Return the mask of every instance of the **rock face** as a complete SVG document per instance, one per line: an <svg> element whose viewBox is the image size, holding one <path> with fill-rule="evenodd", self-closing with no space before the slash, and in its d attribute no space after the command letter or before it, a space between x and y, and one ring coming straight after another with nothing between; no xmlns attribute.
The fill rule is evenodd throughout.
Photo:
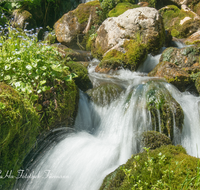
<svg viewBox="0 0 200 190"><path fill-rule="evenodd" d="M96 10L98 9L101 10L100 3L97 1L93 1L85 4L80 4L76 9L65 14L56 22L54 26L55 30L55 33L58 41L63 44L68 46L72 46L73 44L77 42L77 35L82 34L87 25L87 22L91 14L91 25L100 23L100 19L98 15ZM80 38L83 36L79 37Z"/></svg>
<svg viewBox="0 0 200 190"><path fill-rule="evenodd" d="M185 42L183 43L188 44L199 44L200 42L200 31L198 31L194 33L183 41Z"/></svg>
<svg viewBox="0 0 200 190"><path fill-rule="evenodd" d="M160 59L160 63L147 75L149 76L164 77L167 81L167 82L171 83L176 86L179 90L184 91L189 86L194 84L194 80L195 80L194 74L199 72L200 70L199 57L200 50L198 47L192 46L191 47L187 47L180 49L175 48L171 47L166 49L162 54L161 58Z"/></svg>
<svg viewBox="0 0 200 190"><path fill-rule="evenodd" d="M148 45L148 52L155 52L159 50L162 46L165 40L165 36L163 24L162 19L160 15L156 9L147 7L141 7L137 8L128 10L121 15L116 17L107 18L102 24L99 28L97 32L97 37L95 43L95 51L99 54L103 55L105 53L109 50L114 49L119 49L119 47L123 45L125 40L133 39L140 40L144 43Z"/></svg>

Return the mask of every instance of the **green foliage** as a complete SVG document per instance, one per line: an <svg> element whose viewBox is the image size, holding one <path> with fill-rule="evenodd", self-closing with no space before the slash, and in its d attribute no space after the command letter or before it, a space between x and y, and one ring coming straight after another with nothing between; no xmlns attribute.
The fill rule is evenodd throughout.
<svg viewBox="0 0 200 190"><path fill-rule="evenodd" d="M134 5L130 3L126 2L121 3L117 4L117 6L111 10L108 14L108 17L116 17L122 14L129 9L131 9L139 7L138 5Z"/></svg>
<svg viewBox="0 0 200 190"><path fill-rule="evenodd" d="M167 146L163 146L152 151L148 148L144 148L145 152L132 156L127 162L127 163L120 167L112 173L105 178L100 190L141 190L139 189L147 190L151 189L154 190L163 189L167 190L174 189L200 189L200 176L199 159L187 155L184 149L180 146L175 146L169 145Z"/></svg>
<svg viewBox="0 0 200 190"><path fill-rule="evenodd" d="M69 68L63 64L61 55L58 52L54 47L48 46L42 43L37 43L37 34L33 34L32 31L26 31L21 33L12 27L8 27L8 36L0 36L0 43L1 47L0 52L0 69L1 73L0 77L0 81L4 81L9 84L15 88L19 91L27 95L33 99L33 100L37 100L39 95L53 87L57 83L63 81L67 82L73 80L71 79L77 75L71 74L68 70Z"/></svg>

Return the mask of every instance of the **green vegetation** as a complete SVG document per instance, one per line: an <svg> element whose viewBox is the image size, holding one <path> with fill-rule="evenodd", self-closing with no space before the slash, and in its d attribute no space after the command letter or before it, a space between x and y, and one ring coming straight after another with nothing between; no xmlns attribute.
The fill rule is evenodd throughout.
<svg viewBox="0 0 200 190"><path fill-rule="evenodd" d="M166 189L166 190L173 189L200 189L200 176L199 159L191 156L187 155L183 147L179 146L167 145L169 146L162 146L154 150L150 151L149 148L144 148L146 151L133 156L127 162L127 163L121 166L116 170L110 174L105 178L100 190L137 190L141 189L146 190L153 189L151 190Z"/></svg>
<svg viewBox="0 0 200 190"><path fill-rule="evenodd" d="M130 3L126 2L121 3L117 4L117 6L111 10L108 14L108 17L116 17L122 14L129 9L131 9L136 8L141 6L139 6L134 4L134 5Z"/></svg>

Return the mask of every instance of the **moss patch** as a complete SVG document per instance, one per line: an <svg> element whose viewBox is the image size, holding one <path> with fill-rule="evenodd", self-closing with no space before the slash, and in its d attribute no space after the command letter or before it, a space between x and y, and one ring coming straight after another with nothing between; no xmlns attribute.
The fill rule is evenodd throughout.
<svg viewBox="0 0 200 190"><path fill-rule="evenodd" d="M140 6L133 4L125 2L123 3L116 4L118 5L108 13L108 17L116 17L122 14L129 9L131 9L135 8L140 7Z"/></svg>
<svg viewBox="0 0 200 190"><path fill-rule="evenodd" d="M26 99L22 99L18 93L18 92L13 89L9 86L3 83L0 83L0 167L2 172L1 175L5 176L7 171L12 171L12 175L17 176L17 171L21 168L24 157L28 153L35 142L40 130L39 117L34 108ZM1 179L1 185L2 189L11 189L14 182L15 182L15 178L10 178Z"/></svg>
<svg viewBox="0 0 200 190"><path fill-rule="evenodd" d="M171 140L165 135L156 131L147 131L142 134L142 146L145 147L152 149L154 149L159 148L159 147L164 145L168 145L172 144Z"/></svg>
<svg viewBox="0 0 200 190"><path fill-rule="evenodd" d="M125 53L123 53L114 49L114 50L109 51L103 58L99 65L97 66L101 69L106 68L108 69L108 71L112 69L114 70L122 68L128 69L132 71L135 71L138 67L140 64L144 62L147 56L147 50L146 45L134 40L126 40L123 46Z"/></svg>
<svg viewBox="0 0 200 190"><path fill-rule="evenodd" d="M163 146L154 150L137 154L133 156L127 162L127 163L121 166L116 170L107 176L104 180L100 190L119 190L142 189L146 189L144 190L153 189L200 189L199 180L199 172L198 174L199 159L191 156L187 155L183 147L179 146L167 145L169 146Z"/></svg>

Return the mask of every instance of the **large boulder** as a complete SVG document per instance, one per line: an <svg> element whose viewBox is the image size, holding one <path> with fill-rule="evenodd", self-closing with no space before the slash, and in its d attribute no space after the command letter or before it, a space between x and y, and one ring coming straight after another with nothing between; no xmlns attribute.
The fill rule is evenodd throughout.
<svg viewBox="0 0 200 190"><path fill-rule="evenodd" d="M133 39L141 42L147 45L148 52L158 52L162 46L165 40L165 33L162 18L156 9L147 7L138 7L140 8L130 9L119 16L115 17L107 18L102 24L99 28L97 32L97 36L95 42L95 46L93 50L93 53L99 56L103 55L108 51L114 49L121 50L119 51L124 52L124 49L119 47L123 46L124 42L127 40Z"/></svg>
<svg viewBox="0 0 200 190"><path fill-rule="evenodd" d="M160 57L160 62L148 75L148 76L155 77L161 77L166 78L167 82L171 83L176 86L179 90L184 91L190 86L195 84L194 83L195 79L194 75L200 71L200 67L199 60L200 49L198 47L192 46L191 47L187 47L180 49L171 47L166 49L162 54L161 59Z"/></svg>
<svg viewBox="0 0 200 190"><path fill-rule="evenodd" d="M99 190L119 190L142 189L181 189L185 187L189 189L199 189L200 185L197 181L197 175L199 176L197 168L199 163L199 159L188 155L183 147L179 146L167 145L169 146L162 146L154 150L150 151L146 149L147 151L132 156L127 162L127 163L120 166L113 172L106 176Z"/></svg>
<svg viewBox="0 0 200 190"><path fill-rule="evenodd" d="M89 22L89 28L93 25L98 25L101 21L101 17L98 13L97 10L101 10L100 4L99 1L92 1L84 4L80 4L76 9L65 14L56 22L54 26L57 39L59 42L65 45L72 47L78 43L79 45L80 41L78 40L82 39L83 32Z"/></svg>
<svg viewBox="0 0 200 190"><path fill-rule="evenodd" d="M32 104L25 98L21 97L19 93L11 87L3 83L0 83L0 155L1 153L0 160L1 176L5 176L8 175L8 171L12 176L18 176L18 170L22 169L22 164L23 160L34 144L41 130L39 120L39 116ZM0 185L1 189L11 189L16 179L8 176L1 180Z"/></svg>
<svg viewBox="0 0 200 190"><path fill-rule="evenodd" d="M190 9L187 6L183 5L180 9L174 5L171 5L164 7L158 11L162 14L160 15L162 15L165 28L171 31L171 35L178 38L186 38L190 36L190 35L194 33L199 29L200 25L200 17Z"/></svg>

